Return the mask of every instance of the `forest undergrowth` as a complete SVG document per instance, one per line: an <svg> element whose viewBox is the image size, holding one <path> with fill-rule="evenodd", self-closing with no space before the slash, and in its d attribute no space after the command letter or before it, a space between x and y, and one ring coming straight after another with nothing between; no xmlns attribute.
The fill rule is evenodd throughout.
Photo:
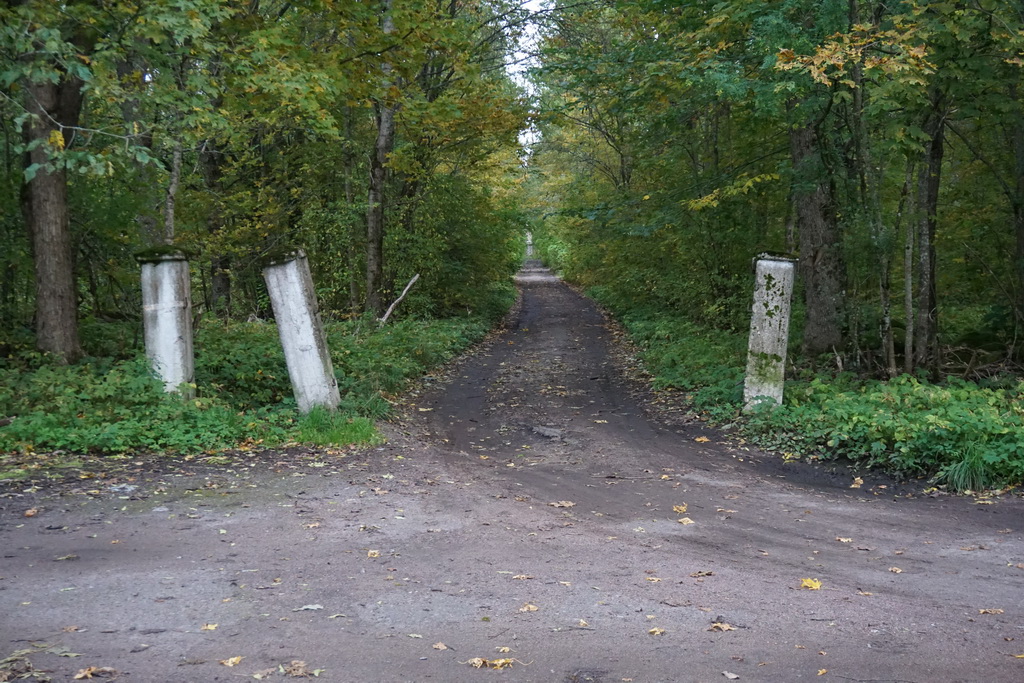
<svg viewBox="0 0 1024 683"><path fill-rule="evenodd" d="M598 286L590 291L619 318L642 351L641 356L657 387L681 390L695 413L713 425L726 427L741 437L784 458L842 462L856 466L879 469L902 479L916 479L954 491L977 491L1018 486L1024 479L1024 379L1005 373L976 382L950 375L935 383L922 376L904 374L891 380L830 368L813 369L808 360L797 355L789 362L783 405L742 412L746 334L701 326L681 315L652 308L627 310L617 307L613 294Z"/></svg>
<svg viewBox="0 0 1024 683"><path fill-rule="evenodd" d="M326 334L342 400L338 412L318 410L302 416L297 411L276 327L272 322L226 323L212 318L204 321L196 332L195 398L164 394L162 382L153 376L142 350L130 341L136 336L130 323L105 323L84 338L93 355L75 365L60 365L27 347L0 360L0 416L6 424L0 428L1 479L23 478L31 474L25 466L35 453L47 453L50 466L59 467L63 459L50 457L54 452L72 460L79 454L99 455L156 452L174 455L216 452L237 447L281 447L292 443L339 445L380 441L373 421L389 414L392 399L412 382L480 340L493 326L493 314L440 319L404 318L381 327L370 317L326 324ZM494 309L504 311L513 298L510 286Z"/></svg>

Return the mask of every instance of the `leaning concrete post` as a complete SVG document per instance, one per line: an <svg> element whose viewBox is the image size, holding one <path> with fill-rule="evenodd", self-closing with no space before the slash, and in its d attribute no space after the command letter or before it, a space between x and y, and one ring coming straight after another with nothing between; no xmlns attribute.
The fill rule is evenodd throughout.
<svg viewBox="0 0 1024 683"><path fill-rule="evenodd" d="M307 259L302 250L297 250L270 261L263 270L298 409L303 415L319 405L334 411L340 402L340 396L318 310L315 293Z"/></svg>
<svg viewBox="0 0 1024 683"><path fill-rule="evenodd" d="M141 265L141 275L144 333L146 354L154 371L163 382L167 393L180 392L187 398L194 397L194 365L189 263L181 252L158 249L140 253L137 258Z"/></svg>
<svg viewBox="0 0 1024 683"><path fill-rule="evenodd" d="M763 254L759 256L756 265L756 279L753 308L748 348L748 358L744 391L744 406L747 411L763 400L767 400L779 405L782 401L790 315L790 308L796 263L791 259Z"/></svg>

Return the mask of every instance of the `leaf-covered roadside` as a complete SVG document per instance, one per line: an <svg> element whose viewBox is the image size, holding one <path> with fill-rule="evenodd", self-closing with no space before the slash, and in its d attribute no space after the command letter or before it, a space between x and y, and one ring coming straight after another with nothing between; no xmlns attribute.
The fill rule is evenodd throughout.
<svg viewBox="0 0 1024 683"><path fill-rule="evenodd" d="M27 473L16 465L17 456L56 450L78 453L105 454L143 451L210 452L246 444L278 445L292 441L339 444L369 442L378 438L371 421L389 412L388 396L402 390L408 382L449 359L486 334L491 322L481 316L440 320L402 320L380 329L366 320L328 324L328 340L343 401L338 415L315 412L302 418L297 414L275 325L267 323L205 324L197 333L196 398L188 401L164 394L160 382L151 376L142 353L125 359L95 358L74 366L56 366L28 353L0 361L0 415L11 422L0 429L0 450L9 454L0 478L20 478Z"/></svg>
<svg viewBox="0 0 1024 683"><path fill-rule="evenodd" d="M879 468L899 477L935 477L935 482L958 491L1014 486L1024 480L1024 381L994 378L984 385L952 377L938 385L907 374L888 381L859 378L851 374L799 372L787 381L784 405L746 415L741 413L745 338L742 334L708 329L668 315L647 311L622 315L624 326L643 350L642 357L657 387L681 390L694 410L713 424L729 425L740 435L762 447L781 452L787 458L804 457L816 460L839 460Z"/></svg>

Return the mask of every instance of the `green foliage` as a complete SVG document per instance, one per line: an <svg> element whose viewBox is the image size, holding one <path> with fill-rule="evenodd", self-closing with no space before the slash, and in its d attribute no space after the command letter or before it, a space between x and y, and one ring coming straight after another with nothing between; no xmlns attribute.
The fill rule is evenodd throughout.
<svg viewBox="0 0 1024 683"><path fill-rule="evenodd" d="M649 311L645 313L630 312L621 319L631 336L642 347L642 358L654 376L655 386L669 387L686 391L692 406L713 421L722 422L735 415L742 400L743 368L745 341L743 336L700 327L681 317L662 315Z"/></svg>
<svg viewBox="0 0 1024 683"><path fill-rule="evenodd" d="M927 476L937 474L958 488L965 488L964 483L1014 484L1024 479L1024 410L1020 409L1024 383L1010 389L987 389L970 382L951 378L939 386L906 375L887 382L858 380L850 375L832 379L820 378L787 384L785 405L755 412L746 424L744 431L776 449L825 458L843 458L886 469L904 476Z"/></svg>
<svg viewBox="0 0 1024 683"><path fill-rule="evenodd" d="M370 444L379 442L380 438L371 419L363 417L351 417L319 407L298 419L298 440L304 443L324 446L329 445Z"/></svg>
<svg viewBox="0 0 1024 683"><path fill-rule="evenodd" d="M764 405L747 414L741 413L745 358L745 335L721 333L674 316L649 310L643 313L627 312L621 319L632 337L642 348L642 357L657 386L684 390L693 408L714 424L728 423L742 435L764 448L819 460L842 460L908 477L933 477L958 492L1024 482L1024 382L985 386L953 378L937 385L906 375L890 381L864 380L850 373L835 375L806 373L803 378L787 381L783 406Z"/></svg>
<svg viewBox="0 0 1024 683"><path fill-rule="evenodd" d="M275 325L264 323L233 323L226 325L210 319L196 331L194 343L195 353L195 377L201 387L209 387L210 392L232 405L245 409L276 404L292 397L292 389Z"/></svg>
<svg viewBox="0 0 1024 683"><path fill-rule="evenodd" d="M10 367L0 370L0 386L9 388L0 391L0 412L16 418L0 431L0 450L57 450L110 453L165 450L191 452L229 447L245 438L281 441L288 432L292 417L285 411L272 411L264 408L244 412L215 396L186 400L163 393L161 383L152 377L145 360L139 359L113 362L97 361L70 367L43 365L34 370Z"/></svg>
<svg viewBox="0 0 1024 683"><path fill-rule="evenodd" d="M390 256L393 285L391 295L397 297L405 283L417 272L422 278L411 291L398 312L443 317L471 313L492 319L506 311L513 295L512 277L518 268L524 248L523 214L508 201L497 198L492 190L483 188L460 176L439 176L428 182L421 200L390 233L386 241L386 249Z"/></svg>
<svg viewBox="0 0 1024 683"><path fill-rule="evenodd" d="M223 324L207 322L196 334L196 399L164 394L162 384L151 375L147 361L138 354L127 360L95 358L78 365L60 366L33 352L12 356L0 363L0 415L16 418L0 430L0 451L61 450L84 453L117 453L137 451L167 451L191 453L229 448L247 441L272 445L297 440L319 444L372 442L378 438L370 420L388 413L387 397L404 389L409 381L453 357L485 334L493 321L476 317L441 320L400 320L381 329L370 319L329 324L328 338L343 400L340 412L333 414L317 411L301 418L297 415L276 327L268 323Z"/></svg>
<svg viewBox="0 0 1024 683"><path fill-rule="evenodd" d="M490 327L490 321L476 317L433 320L403 319L389 323L379 331L373 329L377 323L369 320L328 325L328 341L345 411L372 417L381 417L389 411L386 399L404 389L409 379L420 376L430 368L442 364L482 337ZM352 333L356 328L368 328L370 332Z"/></svg>

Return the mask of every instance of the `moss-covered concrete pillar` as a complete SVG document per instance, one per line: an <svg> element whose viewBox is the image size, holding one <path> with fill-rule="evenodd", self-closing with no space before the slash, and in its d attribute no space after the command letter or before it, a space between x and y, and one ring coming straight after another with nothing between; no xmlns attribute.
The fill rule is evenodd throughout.
<svg viewBox="0 0 1024 683"><path fill-rule="evenodd" d="M263 271L298 408L301 413L307 413L315 407L321 406L334 411L340 402L340 396L321 321L307 258L301 249L277 255L268 261Z"/></svg>
<svg viewBox="0 0 1024 683"><path fill-rule="evenodd" d="M744 404L747 411L762 401L769 401L777 405L782 403L792 295L795 271L795 261L789 258L766 255L758 256L756 264L756 278L752 316L748 348L748 358L744 391Z"/></svg>
<svg viewBox="0 0 1024 683"><path fill-rule="evenodd" d="M184 254L171 248L159 248L139 253L136 258L141 263L141 276L144 334L146 354L156 375L162 380L166 393L179 392L188 398L194 396L194 358L189 264Z"/></svg>

